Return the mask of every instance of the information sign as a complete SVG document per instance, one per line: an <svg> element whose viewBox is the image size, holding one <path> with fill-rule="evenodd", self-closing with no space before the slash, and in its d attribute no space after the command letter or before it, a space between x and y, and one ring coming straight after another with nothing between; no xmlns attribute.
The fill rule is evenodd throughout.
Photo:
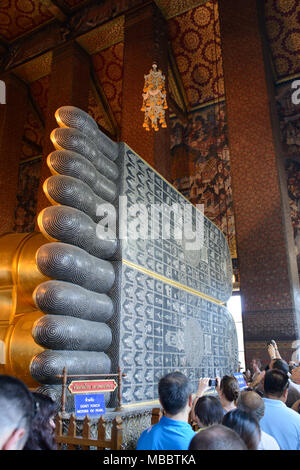
<svg viewBox="0 0 300 470"><path fill-rule="evenodd" d="M98 415L105 414L105 407L104 394L79 394L74 396L75 400L75 413L77 417L85 415L94 416Z"/></svg>
<svg viewBox="0 0 300 470"><path fill-rule="evenodd" d="M245 389L246 387L247 389L247 384L244 377L242 373L234 373L233 375L235 376L238 381L240 389L241 390Z"/></svg>

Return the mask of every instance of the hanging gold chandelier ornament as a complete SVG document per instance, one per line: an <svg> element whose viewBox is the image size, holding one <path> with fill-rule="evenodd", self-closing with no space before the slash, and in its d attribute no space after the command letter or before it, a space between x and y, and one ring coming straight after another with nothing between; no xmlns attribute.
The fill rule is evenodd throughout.
<svg viewBox="0 0 300 470"><path fill-rule="evenodd" d="M165 110L168 108L166 99L165 78L161 71L157 69L157 64L153 62L152 68L148 75L144 75L145 81L143 92L143 104L141 109L145 114L143 126L148 132L150 129L150 124L155 131L159 131L159 125L164 128L167 127L165 119Z"/></svg>

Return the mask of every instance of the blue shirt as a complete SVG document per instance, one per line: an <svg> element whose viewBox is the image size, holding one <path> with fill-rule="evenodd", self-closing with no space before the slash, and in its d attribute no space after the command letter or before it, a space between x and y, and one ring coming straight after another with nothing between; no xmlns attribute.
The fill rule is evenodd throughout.
<svg viewBox="0 0 300 470"><path fill-rule="evenodd" d="M262 430L275 438L279 445L281 450L300 450L300 414L289 408L281 401L272 399L264 398L265 406L265 413L259 424Z"/></svg>
<svg viewBox="0 0 300 470"><path fill-rule="evenodd" d="M140 437L137 444L137 450L187 450L191 441L195 434L190 425L186 422L174 420L163 416L158 423L152 426L143 432Z"/></svg>

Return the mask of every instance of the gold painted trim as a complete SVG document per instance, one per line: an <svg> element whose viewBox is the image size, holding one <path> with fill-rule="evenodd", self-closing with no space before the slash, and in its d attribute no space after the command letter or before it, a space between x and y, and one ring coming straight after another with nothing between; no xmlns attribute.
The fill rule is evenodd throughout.
<svg viewBox="0 0 300 470"><path fill-rule="evenodd" d="M47 198L52 205L58 205L60 206L61 204L56 202L49 194L47 190L47 184L48 180L52 177L48 177L50 178L47 178L43 184L43 190Z"/></svg>
<svg viewBox="0 0 300 470"><path fill-rule="evenodd" d="M60 146L57 142L55 138L55 132L57 128L56 128L52 130L50 134L50 139L54 146L56 150L65 150L65 148ZM59 127L64 127L68 128L68 126L64 125L63 124ZM56 118L56 114L58 110L56 110L55 115L55 120Z"/></svg>
<svg viewBox="0 0 300 470"><path fill-rule="evenodd" d="M52 175L61 175L60 173L55 170L51 164L50 158L52 153L54 153L52 152L49 154L48 155L46 161L48 167Z"/></svg>
<svg viewBox="0 0 300 470"><path fill-rule="evenodd" d="M52 237L47 233L43 226L42 219L44 213L47 208L44 208L38 215L37 219L37 223L39 228L41 232L45 237L46 238L51 242L58 242L59 240Z"/></svg>
<svg viewBox="0 0 300 470"><path fill-rule="evenodd" d="M92 93L96 103L100 109L103 115L104 120L107 127L105 128L115 137L117 137L119 132L118 129L118 125L115 118L114 114L103 90L101 84L97 75L93 69L91 71L91 77L90 84Z"/></svg>
<svg viewBox="0 0 300 470"><path fill-rule="evenodd" d="M184 290L189 293L196 295L206 300L214 303L218 305L225 305L225 303L217 300L192 288L189 287L170 279L156 273L143 267L137 265L125 259L122 259L123 264L124 264L152 277L153 277L180 289Z"/></svg>
<svg viewBox="0 0 300 470"><path fill-rule="evenodd" d="M283 84L290 81L294 80L298 78L300 78L300 73L296 73L296 74L291 75L275 81L275 84L278 85Z"/></svg>
<svg viewBox="0 0 300 470"><path fill-rule="evenodd" d="M184 113L188 113L190 110L189 106L189 102L186 95L185 89L183 85L181 76L179 72L178 68L171 45L169 45L168 50L168 63L171 74L171 80L173 79L176 88L177 94L178 94L183 106L181 108Z"/></svg>
<svg viewBox="0 0 300 470"><path fill-rule="evenodd" d="M129 404L125 404L127 405L122 404L122 408L126 408L142 406L149 405L160 405L160 404L159 400L151 400L153 401L144 402L140 402Z"/></svg>
<svg viewBox="0 0 300 470"><path fill-rule="evenodd" d="M42 154L41 154L39 155L38 155L24 159L20 160L19 165L23 165L22 164L37 160L40 160L42 158Z"/></svg>
<svg viewBox="0 0 300 470"><path fill-rule="evenodd" d="M176 1L170 2L167 0L155 0L156 5L158 6L167 20L183 14L206 3L208 0L190 0Z"/></svg>
<svg viewBox="0 0 300 470"><path fill-rule="evenodd" d="M60 128L69 128L61 119L59 115L59 111L61 107L59 107L55 112L54 116L56 120L56 121ZM50 134L50 138L54 144L54 140L56 143L56 141L53 135L53 141ZM55 130L54 128L51 133L52 134Z"/></svg>
<svg viewBox="0 0 300 470"><path fill-rule="evenodd" d="M200 109L214 105L222 103L226 101L225 97L221 98L217 98L213 100L207 102L194 107L190 108L189 113L191 113L195 112Z"/></svg>
<svg viewBox="0 0 300 470"><path fill-rule="evenodd" d="M78 44L91 56L96 54L111 47L124 41L124 32L125 14L122 14L116 18L112 19L80 36L75 39Z"/></svg>
<svg viewBox="0 0 300 470"><path fill-rule="evenodd" d="M224 96L223 98L212 100L198 105L188 109L188 117L191 114L207 107L207 108L211 106L226 102L226 98ZM170 113L169 117L171 118L175 118L177 117L176 113Z"/></svg>
<svg viewBox="0 0 300 470"><path fill-rule="evenodd" d="M51 70L52 58L53 50L50 50L38 56L14 68L14 73L22 80L26 83L29 84L36 81L41 79L51 74Z"/></svg>

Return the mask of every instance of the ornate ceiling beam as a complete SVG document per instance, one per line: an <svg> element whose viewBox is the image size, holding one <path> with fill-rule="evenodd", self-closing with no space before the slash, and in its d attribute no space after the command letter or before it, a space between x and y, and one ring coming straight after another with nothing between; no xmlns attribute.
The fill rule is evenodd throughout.
<svg viewBox="0 0 300 470"><path fill-rule="evenodd" d="M182 14L203 4L209 0L179 0L175 1L165 0L155 0L155 2L162 12L164 16L167 20Z"/></svg>
<svg viewBox="0 0 300 470"><path fill-rule="evenodd" d="M3 36L0 36L0 48L4 50L8 50L9 45L6 40L1 37Z"/></svg>
<svg viewBox="0 0 300 470"><path fill-rule="evenodd" d="M95 1L81 9L69 15L66 21L62 23L55 20L41 28L10 43L7 53L0 59L0 73L10 70L35 58L68 42L78 38L88 32L98 28L108 22L125 13L128 9L128 3L131 8L135 8L144 2L144 0L130 0L130 2L114 0L104 0L99 6L99 1Z"/></svg>
<svg viewBox="0 0 300 470"><path fill-rule="evenodd" d="M118 139L120 135L120 130L109 104L103 91L99 80L95 73L94 69L91 64L91 77L92 87L94 88L95 94L98 104L105 118L105 119L111 130L111 137Z"/></svg>
<svg viewBox="0 0 300 470"><path fill-rule="evenodd" d="M63 22L67 20L67 15L63 8L59 5L57 1L53 0L41 0L41 3L51 12L53 16L61 22Z"/></svg>
<svg viewBox="0 0 300 470"><path fill-rule="evenodd" d="M173 97L173 108L175 107L174 111L176 110L185 120L189 111L189 105L181 78L174 55L172 48L169 42L168 49L168 79L169 89Z"/></svg>
<svg viewBox="0 0 300 470"><path fill-rule="evenodd" d="M32 111L38 120L43 129L44 127L45 129L45 122L41 111L39 106L36 102L33 97L29 85L28 87L28 98L29 104L31 107Z"/></svg>
<svg viewBox="0 0 300 470"><path fill-rule="evenodd" d="M122 15L128 10L132 10L141 5L145 5L145 0L95 0L87 1L83 7L77 7L72 10L64 5L63 0L42 0L55 17L54 20L37 29L5 45L8 49L6 53L2 54L0 61L0 73L10 70L17 66L25 63L71 40L78 39L85 34L98 28ZM183 0L175 2L171 2L168 0L155 0L155 2L162 12L166 19L179 15L190 9L205 3L204 0Z"/></svg>

